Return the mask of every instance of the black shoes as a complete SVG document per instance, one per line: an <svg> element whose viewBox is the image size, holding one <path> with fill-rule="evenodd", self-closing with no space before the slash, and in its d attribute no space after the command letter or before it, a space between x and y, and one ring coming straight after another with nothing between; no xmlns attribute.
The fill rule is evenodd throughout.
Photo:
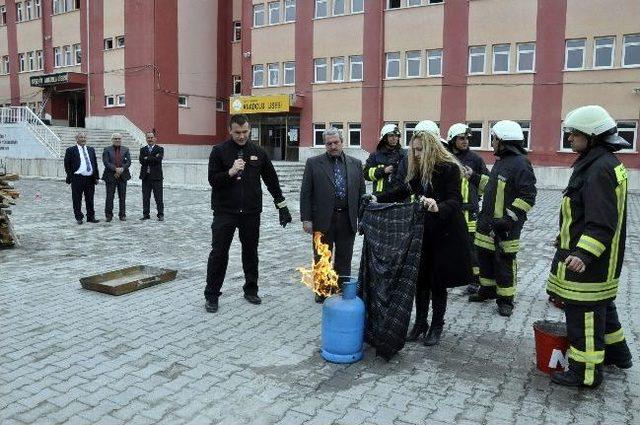
<svg viewBox="0 0 640 425"><path fill-rule="evenodd" d="M498 304L498 312L501 316L506 317L510 317L512 314L513 310L513 306L509 304L504 304L500 303L502 304Z"/></svg>
<svg viewBox="0 0 640 425"><path fill-rule="evenodd" d="M164 221L164 216L158 216L158 221Z"/></svg>
<svg viewBox="0 0 640 425"><path fill-rule="evenodd" d="M477 294L479 290L479 286L474 284L470 284L466 287L465 291L467 295Z"/></svg>
<svg viewBox="0 0 640 425"><path fill-rule="evenodd" d="M425 346L431 346L439 344L443 330L443 325L437 325L431 327L425 337L423 342Z"/></svg>
<svg viewBox="0 0 640 425"><path fill-rule="evenodd" d="M126 221L126 216L120 216L119 219L121 221Z"/></svg>
<svg viewBox="0 0 640 425"><path fill-rule="evenodd" d="M321 304L323 303L326 298L327 297L317 294L315 294L315 302Z"/></svg>
<svg viewBox="0 0 640 425"><path fill-rule="evenodd" d="M628 369L632 367L633 366L633 362L630 358L624 361L618 361L618 362L607 359L605 355L604 365L610 366L616 366L617 368L624 369Z"/></svg>
<svg viewBox="0 0 640 425"><path fill-rule="evenodd" d="M257 295L244 294L244 297L249 303L257 305L261 304L261 298Z"/></svg>
<svg viewBox="0 0 640 425"><path fill-rule="evenodd" d="M578 387L595 388L599 386L602 382L602 378L597 376L593 383L593 384L588 385L584 383L583 379L576 373L570 369L565 372L553 372L551 375L551 381L556 384L569 387Z"/></svg>
<svg viewBox="0 0 640 425"><path fill-rule="evenodd" d="M206 311L210 313L214 313L218 311L218 299L211 301L206 301L205 307Z"/></svg>
<svg viewBox="0 0 640 425"><path fill-rule="evenodd" d="M101 221L99 220L98 220L94 218L86 221L89 223L98 223Z"/></svg>
<svg viewBox="0 0 640 425"><path fill-rule="evenodd" d="M107 222L111 222L113 218L113 216L106 216L105 221Z"/></svg>
<svg viewBox="0 0 640 425"><path fill-rule="evenodd" d="M80 219L76 220L76 221L78 225L82 225L83 224L83 220L81 219Z"/></svg>
<svg viewBox="0 0 640 425"><path fill-rule="evenodd" d="M422 336L426 334L429 329L429 327L428 323L421 323L415 322L417 323L414 323L413 327L405 339L405 341L410 342L416 341Z"/></svg>
<svg viewBox="0 0 640 425"><path fill-rule="evenodd" d="M149 220L150 218L150 216L146 216L146 215L142 217L138 220Z"/></svg>

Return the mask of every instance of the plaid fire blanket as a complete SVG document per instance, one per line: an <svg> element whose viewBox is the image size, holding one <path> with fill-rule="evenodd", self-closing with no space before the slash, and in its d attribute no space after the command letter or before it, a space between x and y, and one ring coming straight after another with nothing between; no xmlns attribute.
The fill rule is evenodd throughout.
<svg viewBox="0 0 640 425"><path fill-rule="evenodd" d="M418 203L394 204L379 204L373 203L366 206L360 224L360 230L364 235L364 239L359 276L361 296L365 304L366 313L365 342L376 348L377 354L388 360L403 348L411 316L420 260L422 244L424 213Z"/></svg>

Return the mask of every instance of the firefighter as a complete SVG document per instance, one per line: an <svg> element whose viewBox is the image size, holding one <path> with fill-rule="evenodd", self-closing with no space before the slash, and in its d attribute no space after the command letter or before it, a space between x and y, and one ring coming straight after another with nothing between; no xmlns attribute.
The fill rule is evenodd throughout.
<svg viewBox="0 0 640 425"><path fill-rule="evenodd" d="M371 153L365 164L364 171L364 175L365 179L373 182L373 194L376 195L388 190L394 185L395 180L392 176L397 172L399 163L406 154L400 143L400 133L398 127L394 124L385 124L380 133L380 138L375 152Z"/></svg>
<svg viewBox="0 0 640 425"><path fill-rule="evenodd" d="M479 211L479 200L489 178L489 173L485 163L481 157L469 149L470 128L466 124L460 123L456 123L451 126L447 134L447 138L449 149L463 165L465 171L461 181L462 207L469 234L470 249L472 261L474 280L466 289L469 294L476 293L480 287L479 278L479 268L474 241L475 237L477 216Z"/></svg>
<svg viewBox="0 0 640 425"><path fill-rule="evenodd" d="M480 268L480 288L478 292L469 296L469 302L482 302L488 299L496 299L499 315L507 317L511 315L514 307L513 300L516 292L517 270L516 256L519 249L521 232L529 211L534 206L536 195L536 179L531 164L526 156L526 151L522 145L524 136L521 128L517 122L505 120L496 123L491 129L492 145L497 159L491 171L483 196L482 209L478 218L475 240Z"/></svg>
<svg viewBox="0 0 640 425"><path fill-rule="evenodd" d="M568 113L563 125L563 131L568 134L572 150L580 155L573 165L573 171L563 195L560 212L560 233L556 241L557 248L547 283L547 293L564 301L568 340L570 345L568 352L569 368L566 372L555 373L550 377L553 383L568 386L597 387L602 381L602 363L625 369L632 367L631 353L626 343L614 302L624 256L626 234L627 172L624 166L612 152L631 146L618 135L616 123L606 110L599 106L592 105L581 107Z"/></svg>

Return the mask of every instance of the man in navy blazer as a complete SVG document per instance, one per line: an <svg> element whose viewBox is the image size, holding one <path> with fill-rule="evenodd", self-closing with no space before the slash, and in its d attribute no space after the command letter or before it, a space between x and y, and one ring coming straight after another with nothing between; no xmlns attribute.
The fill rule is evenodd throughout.
<svg viewBox="0 0 640 425"><path fill-rule="evenodd" d="M99 183L99 171L94 148L86 146L86 134L81 132L76 134L76 146L68 147L65 153L64 164L66 175L66 183L71 185L73 208L75 217L78 224L83 224L84 216L81 209L82 197L84 194L87 217L87 222L96 223L100 221L95 219L94 200L95 185Z"/></svg>
<svg viewBox="0 0 640 425"><path fill-rule="evenodd" d="M111 138L112 146L106 147L103 152L102 159L105 167L102 178L105 182L106 186L105 216L108 223L113 219L113 208L114 196L117 188L119 204L119 217L120 221L126 221L126 194L127 182L131 177L129 169L131 163L131 159L128 147L121 146L122 138L121 133L113 133Z"/></svg>
<svg viewBox="0 0 640 425"><path fill-rule="evenodd" d="M142 181L143 207L143 217L139 220L146 220L150 219L150 202L151 194L153 191L154 199L156 204L158 221L164 221L163 184L162 162L164 154L164 148L156 144L156 137L154 129L145 134L147 146L141 148L139 154L139 159L141 166L139 177Z"/></svg>

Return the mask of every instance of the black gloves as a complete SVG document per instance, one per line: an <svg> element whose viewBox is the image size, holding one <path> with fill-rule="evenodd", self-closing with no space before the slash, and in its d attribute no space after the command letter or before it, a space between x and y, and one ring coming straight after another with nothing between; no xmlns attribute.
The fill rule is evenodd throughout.
<svg viewBox="0 0 640 425"><path fill-rule="evenodd" d="M375 196L371 194L365 194L361 196L361 202L363 205L367 205L372 202L376 202L377 201Z"/></svg>
<svg viewBox="0 0 640 425"><path fill-rule="evenodd" d="M514 222L512 218L508 216L498 219L493 220L493 229L496 234L500 236L504 236L513 228Z"/></svg>
<svg viewBox="0 0 640 425"><path fill-rule="evenodd" d="M284 228L287 224L292 222L292 217L287 206L285 206L278 209L279 215L279 219L280 225Z"/></svg>

